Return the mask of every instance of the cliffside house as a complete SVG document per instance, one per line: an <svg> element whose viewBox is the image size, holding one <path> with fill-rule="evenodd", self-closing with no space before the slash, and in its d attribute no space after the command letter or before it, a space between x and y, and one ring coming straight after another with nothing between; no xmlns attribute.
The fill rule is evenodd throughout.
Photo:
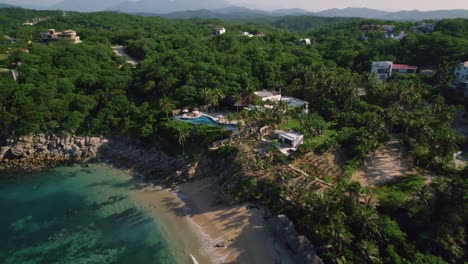
<svg viewBox="0 0 468 264"><path fill-rule="evenodd" d="M242 31L241 36L248 37L250 38L254 36L254 35L248 32L243 32Z"/></svg>
<svg viewBox="0 0 468 264"><path fill-rule="evenodd" d="M50 29L46 32L42 32L40 33L41 37L41 40L46 42L54 40L65 39L72 41L74 43L79 43L81 42L80 38L77 34L76 31L71 30L67 30L62 32L58 32L54 29Z"/></svg>
<svg viewBox="0 0 468 264"><path fill-rule="evenodd" d="M377 61L372 63L371 73L376 74L377 80L381 81L386 79L390 77L393 73L408 74L412 74L416 73L418 67L417 66L413 66L402 64L395 64L391 61Z"/></svg>
<svg viewBox="0 0 468 264"><path fill-rule="evenodd" d="M279 142L288 146L292 148L297 149L297 147L303 143L304 139L304 135L301 134L297 132L291 130L289 131L280 131L278 134L278 140Z"/></svg>
<svg viewBox="0 0 468 264"><path fill-rule="evenodd" d="M226 29L223 27L217 27L213 29L213 35L221 35L226 33Z"/></svg>

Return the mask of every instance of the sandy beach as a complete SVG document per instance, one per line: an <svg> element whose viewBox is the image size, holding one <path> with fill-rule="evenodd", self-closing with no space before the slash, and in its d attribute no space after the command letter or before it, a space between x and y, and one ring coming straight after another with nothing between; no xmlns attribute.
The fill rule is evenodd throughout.
<svg viewBox="0 0 468 264"><path fill-rule="evenodd" d="M183 184L173 190L162 190L156 187L137 188L135 196L143 206L153 214L162 224L161 230L174 241L170 241L175 251L176 259L189 261L191 253L199 263L294 263L287 250L277 242L263 218L263 210L242 205L227 206L214 204L215 198L212 185L213 179L207 178Z"/></svg>

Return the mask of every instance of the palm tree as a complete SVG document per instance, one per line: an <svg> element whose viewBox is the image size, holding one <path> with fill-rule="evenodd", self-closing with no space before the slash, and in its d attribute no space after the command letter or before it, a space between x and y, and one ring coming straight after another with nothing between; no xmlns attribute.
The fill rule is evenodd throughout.
<svg viewBox="0 0 468 264"><path fill-rule="evenodd" d="M171 99L167 97L164 97L160 99L160 106L161 108L166 114L167 119L169 119L168 113L173 110L174 110L175 106L172 102L172 100Z"/></svg>
<svg viewBox="0 0 468 264"><path fill-rule="evenodd" d="M445 101L443 97L441 96L437 96L437 97L434 102L433 105L433 111L434 113L441 112L443 108L444 104L445 106Z"/></svg>
<svg viewBox="0 0 468 264"><path fill-rule="evenodd" d="M219 105L219 101L225 96L223 92L219 89L213 89L212 91L211 89L210 95L209 104L214 107L218 106Z"/></svg>
<svg viewBox="0 0 468 264"><path fill-rule="evenodd" d="M236 112L239 112L239 103L241 103L242 99L242 95L238 93L237 93L232 96L232 97L234 101L234 105L236 106Z"/></svg>
<svg viewBox="0 0 468 264"><path fill-rule="evenodd" d="M209 105L210 104L211 90L207 88L202 88L199 92L199 94L201 98L206 105Z"/></svg>
<svg viewBox="0 0 468 264"><path fill-rule="evenodd" d="M358 247L363 258L365 264L378 264L382 263L382 262L379 257L379 249L377 245L373 242L366 240L362 240L358 245Z"/></svg>
<svg viewBox="0 0 468 264"><path fill-rule="evenodd" d="M378 214L375 209L370 206L358 205L355 210L357 210L357 214L356 218L361 228L360 238L374 237L380 239L381 237L380 223L380 219Z"/></svg>
<svg viewBox="0 0 468 264"><path fill-rule="evenodd" d="M183 156L185 156L185 151L184 144L188 138L190 131L183 129L179 129L181 128L177 129L178 135L178 141L180 145L181 143L183 150Z"/></svg>

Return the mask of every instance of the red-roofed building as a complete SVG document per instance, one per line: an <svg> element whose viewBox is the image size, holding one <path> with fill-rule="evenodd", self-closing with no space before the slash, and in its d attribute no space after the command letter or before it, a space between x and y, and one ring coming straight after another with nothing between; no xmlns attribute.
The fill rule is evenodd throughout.
<svg viewBox="0 0 468 264"><path fill-rule="evenodd" d="M384 80L391 76L393 73L406 74L415 74L418 68L417 66L406 65L404 64L394 64L393 62L389 61L377 61L372 63L372 65L371 72L375 74L376 74L378 80Z"/></svg>
<svg viewBox="0 0 468 264"><path fill-rule="evenodd" d="M392 73L399 73L403 74L412 73L416 73L416 72L418 68L417 66L412 66L404 64L393 64L392 69Z"/></svg>

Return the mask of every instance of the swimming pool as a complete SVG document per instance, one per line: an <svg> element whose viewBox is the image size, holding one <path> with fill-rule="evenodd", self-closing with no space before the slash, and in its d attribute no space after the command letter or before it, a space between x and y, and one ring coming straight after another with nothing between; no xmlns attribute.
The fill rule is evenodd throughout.
<svg viewBox="0 0 468 264"><path fill-rule="evenodd" d="M213 119L212 118L205 115L202 115L202 116L195 118L190 118L178 117L177 119L182 121L190 123L194 125L207 124L207 125L220 126L228 129L233 130L237 128L237 125L235 124L229 124L219 123L217 122Z"/></svg>

